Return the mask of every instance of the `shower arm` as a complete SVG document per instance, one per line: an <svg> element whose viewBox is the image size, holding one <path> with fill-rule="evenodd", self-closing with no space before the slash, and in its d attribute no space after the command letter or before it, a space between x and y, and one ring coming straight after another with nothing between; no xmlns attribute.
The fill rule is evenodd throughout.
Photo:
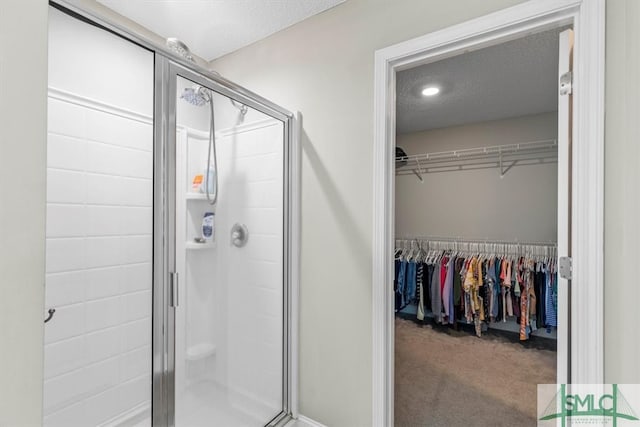
<svg viewBox="0 0 640 427"><path fill-rule="evenodd" d="M241 103L237 103L234 99L230 98L229 97L231 104L239 110L242 117L244 117L246 114L248 110L248 107L245 105Z"/></svg>

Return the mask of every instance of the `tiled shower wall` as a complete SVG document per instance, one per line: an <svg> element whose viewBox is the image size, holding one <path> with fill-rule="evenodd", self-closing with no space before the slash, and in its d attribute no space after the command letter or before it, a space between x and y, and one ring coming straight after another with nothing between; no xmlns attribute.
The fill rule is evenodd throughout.
<svg viewBox="0 0 640 427"><path fill-rule="evenodd" d="M224 378L218 378L229 390L233 404L266 421L280 410L282 404L283 328L283 182L283 126L274 120L254 125L241 126L236 131L219 139L220 177L219 226L221 241L225 240L235 222L246 224L249 230L249 238L245 247L239 248L226 244L220 254L220 265L224 266L218 274L220 300L217 304L220 318L215 321L225 327L219 331L222 344L219 359L224 365ZM254 357L258 351L260 358Z"/></svg>
<svg viewBox="0 0 640 427"><path fill-rule="evenodd" d="M176 424L189 426L212 425L261 425L276 416L282 410L283 346L283 195L284 173L283 124L256 114L242 124L218 130L216 139L219 177L219 196L215 211L215 244L212 250L187 250L184 256L184 265L178 267L181 278L181 303L177 309L176 364L177 397L176 402ZM190 191L193 175L202 171L206 165L207 138L194 129L187 129L184 147L185 154L178 158L178 176L182 177L177 187ZM191 241L193 234L190 210L196 211L196 222L201 222L202 212L212 209L205 200L178 203L178 213L183 205L188 212L176 216L189 224L184 224L178 219L178 240ZM238 248L231 244L230 233L235 222L245 224L250 232L246 246ZM188 351L203 344L211 344L216 351L202 359L187 358ZM227 99L217 99L216 106L219 110L230 109L229 117L238 112Z"/></svg>
<svg viewBox="0 0 640 427"><path fill-rule="evenodd" d="M148 401L150 393L150 367L152 248L152 125L50 98L49 107L47 221L46 305L56 309L55 317L45 326L45 424L66 425L55 421L60 417L75 421L71 425L95 425ZM94 126L109 122L110 126Z"/></svg>
<svg viewBox="0 0 640 427"><path fill-rule="evenodd" d="M50 27L50 58L47 199L46 308L56 308L55 316L45 326L44 424L48 426L92 426L138 414L144 416L149 411L151 394L151 366L153 134L150 116L153 104L153 60L150 54L109 34L52 11Z"/></svg>

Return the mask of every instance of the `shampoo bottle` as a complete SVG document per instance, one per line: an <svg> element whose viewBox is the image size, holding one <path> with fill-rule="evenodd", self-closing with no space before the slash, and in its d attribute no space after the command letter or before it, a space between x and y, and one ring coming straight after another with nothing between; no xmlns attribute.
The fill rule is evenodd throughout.
<svg viewBox="0 0 640 427"><path fill-rule="evenodd" d="M215 224L214 220L215 216L214 212L205 212L203 217L202 228L202 237L205 241L209 242L214 239L214 234Z"/></svg>
<svg viewBox="0 0 640 427"><path fill-rule="evenodd" d="M215 190L215 170L212 164L209 168L205 169L204 174L204 178L202 181L200 188L201 193L207 193L207 187L209 194L214 194Z"/></svg>

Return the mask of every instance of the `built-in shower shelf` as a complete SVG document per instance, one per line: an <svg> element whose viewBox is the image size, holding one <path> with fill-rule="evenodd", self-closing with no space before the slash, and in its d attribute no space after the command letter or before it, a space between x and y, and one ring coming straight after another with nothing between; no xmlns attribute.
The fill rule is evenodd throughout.
<svg viewBox="0 0 640 427"><path fill-rule="evenodd" d="M207 200L207 198L206 194L200 193L186 193L185 197L187 201L188 200Z"/></svg>
<svg viewBox="0 0 640 427"><path fill-rule="evenodd" d="M190 250L211 250L216 248L216 242L199 243L192 241L187 241L185 244L185 249Z"/></svg>
<svg viewBox="0 0 640 427"><path fill-rule="evenodd" d="M211 343L206 343L202 343L196 344L187 348L186 355L186 359L191 361L195 361L203 359L214 355L216 351L216 347Z"/></svg>

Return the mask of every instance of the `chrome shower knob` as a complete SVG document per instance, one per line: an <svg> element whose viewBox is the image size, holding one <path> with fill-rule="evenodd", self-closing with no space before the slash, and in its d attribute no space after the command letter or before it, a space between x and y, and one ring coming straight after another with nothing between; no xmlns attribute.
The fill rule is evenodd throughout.
<svg viewBox="0 0 640 427"><path fill-rule="evenodd" d="M237 247L241 247L245 246L248 240L249 234L247 226L245 224L235 223L231 229L231 243Z"/></svg>

